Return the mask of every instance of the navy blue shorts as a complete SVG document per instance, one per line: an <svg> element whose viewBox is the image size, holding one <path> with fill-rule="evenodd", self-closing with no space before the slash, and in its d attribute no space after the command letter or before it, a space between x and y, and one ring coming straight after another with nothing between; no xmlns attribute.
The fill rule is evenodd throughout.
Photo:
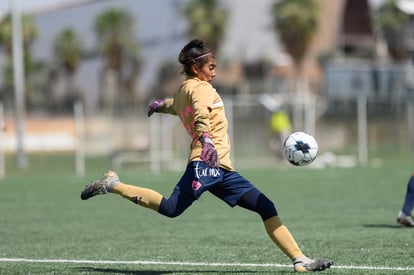
<svg viewBox="0 0 414 275"><path fill-rule="evenodd" d="M177 184L175 188L185 193L195 200L197 200L205 191L209 191L232 207L234 207L242 196L247 192L255 188L252 183L247 180L238 173L234 171L229 171L222 168L210 168L204 161L194 161L189 163L188 164L184 174Z"/></svg>

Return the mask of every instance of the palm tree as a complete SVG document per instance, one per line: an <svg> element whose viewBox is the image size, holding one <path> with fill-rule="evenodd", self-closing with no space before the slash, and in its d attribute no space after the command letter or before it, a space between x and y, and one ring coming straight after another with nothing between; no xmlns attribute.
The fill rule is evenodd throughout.
<svg viewBox="0 0 414 275"><path fill-rule="evenodd" d="M305 104L311 104L311 99L304 99L310 97L308 81L303 77L303 63L308 49L317 31L319 6L315 0L280 0L273 5L274 22L274 26L278 33L281 41L285 47L285 49L292 57L295 67L295 79L293 83L293 90L298 96L295 100L298 104L293 105L293 125L299 129L305 129L312 134L314 126L307 123L308 119L305 119L310 116L306 115L306 111L313 108L306 108Z"/></svg>
<svg viewBox="0 0 414 275"><path fill-rule="evenodd" d="M54 45L54 52L60 67L64 69L66 73L71 76L75 73L80 61L82 53L82 44L80 38L74 30L70 28L66 28L59 33L55 40Z"/></svg>
<svg viewBox="0 0 414 275"><path fill-rule="evenodd" d="M278 33L282 43L285 47L285 49L291 56L298 72L301 73L302 64L307 51L317 30L319 6L315 0L283 0L276 2L273 6L274 22L274 26Z"/></svg>
<svg viewBox="0 0 414 275"><path fill-rule="evenodd" d="M95 29L100 47L100 52L107 58L107 62L106 66L118 72L122 69L123 52L127 46L131 43L131 38L133 23L133 19L127 11L116 8L105 11L96 17L95 24Z"/></svg>
<svg viewBox="0 0 414 275"><path fill-rule="evenodd" d="M219 7L217 0L190 0L186 6L184 10L184 14L189 22L189 31L190 35L195 37L199 37L205 40L206 44L214 51L212 52L217 52L218 47L220 42L224 35L227 22L228 15L228 11Z"/></svg>
<svg viewBox="0 0 414 275"><path fill-rule="evenodd" d="M103 12L96 17L95 22L95 31L98 39L99 51L106 59L103 71L106 93L104 95L104 103L107 107L112 108L115 98L114 94L122 88L124 78L127 78L125 82L130 83L131 79L136 79L136 76L139 71L136 64L140 64L138 54L137 55L138 50L133 33L134 21L129 12L118 8L113 8ZM133 75L124 76L123 73L126 62L132 62L128 65L133 68L131 71Z"/></svg>
<svg viewBox="0 0 414 275"><path fill-rule="evenodd" d="M406 50L404 46L404 25L408 19L408 15L401 11L397 6L395 0L387 0L374 14L375 21L381 29L388 47L389 52L391 56L394 60L403 60L406 56Z"/></svg>
<svg viewBox="0 0 414 275"><path fill-rule="evenodd" d="M77 100L79 95L77 93L74 84L74 76L81 60L82 52L83 52L81 40L77 33L71 28L65 28L59 33L54 42L54 52L58 65L58 69L63 71L66 81L66 91L65 96L69 99L67 103L72 105L73 101Z"/></svg>

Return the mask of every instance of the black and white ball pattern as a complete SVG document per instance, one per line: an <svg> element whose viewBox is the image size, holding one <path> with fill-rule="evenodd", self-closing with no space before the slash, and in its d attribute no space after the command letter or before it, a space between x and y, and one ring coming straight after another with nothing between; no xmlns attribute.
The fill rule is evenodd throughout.
<svg viewBox="0 0 414 275"><path fill-rule="evenodd" d="M318 151L318 146L317 142L314 137L306 133L302 132L295 132L290 134L283 144L283 150L286 157L288 161L292 164L296 166L303 166L307 165L311 163L316 159Z"/></svg>

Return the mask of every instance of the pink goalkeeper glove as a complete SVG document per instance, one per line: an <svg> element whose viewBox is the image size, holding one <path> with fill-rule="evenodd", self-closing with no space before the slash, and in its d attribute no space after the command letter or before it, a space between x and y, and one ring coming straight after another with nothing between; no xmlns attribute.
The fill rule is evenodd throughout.
<svg viewBox="0 0 414 275"><path fill-rule="evenodd" d="M202 151L200 156L201 160L202 160L208 164L211 168L219 168L219 161L216 149L215 150L214 144L209 133L203 133L200 137L199 139L202 145Z"/></svg>
<svg viewBox="0 0 414 275"><path fill-rule="evenodd" d="M164 100L162 99L158 99L154 101L149 105L148 110L148 117L149 117L155 112L159 112L160 107L164 105Z"/></svg>

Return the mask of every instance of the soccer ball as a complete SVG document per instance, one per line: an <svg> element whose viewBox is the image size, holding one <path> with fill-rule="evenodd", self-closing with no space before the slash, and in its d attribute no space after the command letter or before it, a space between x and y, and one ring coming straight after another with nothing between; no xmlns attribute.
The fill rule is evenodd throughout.
<svg viewBox="0 0 414 275"><path fill-rule="evenodd" d="M309 164L313 162L316 158L318 151L318 145L314 137L306 133L302 132L294 132L287 137L283 144L283 151L288 161L292 164L296 166L304 166Z"/></svg>

